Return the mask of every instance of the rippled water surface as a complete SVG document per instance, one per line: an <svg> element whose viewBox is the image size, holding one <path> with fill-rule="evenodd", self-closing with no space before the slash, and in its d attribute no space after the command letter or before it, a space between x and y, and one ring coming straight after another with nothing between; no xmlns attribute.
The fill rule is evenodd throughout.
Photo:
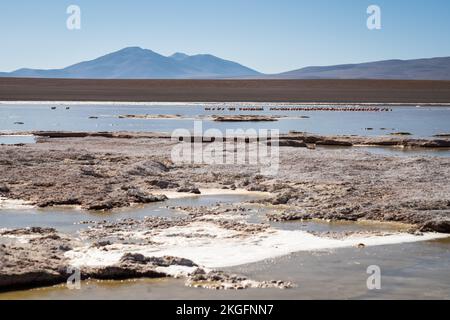
<svg viewBox="0 0 450 320"><path fill-rule="evenodd" d="M283 133L293 130L302 131L319 134L358 135L374 136L379 135L388 135L394 132L409 132L415 137L430 137L436 134L450 132L450 107L446 106L438 107L412 107L400 106L392 107L392 112L313 111L313 106L304 106L312 111L271 111L270 107L285 108L293 108L289 106L269 104L246 105L232 104L151 104L147 105L125 104L29 104L15 104L1 103L0 108L0 131L58 130L71 131L142 131L171 132L175 129L180 128L193 129L193 123L194 119L212 115L229 114L271 115L284 117L276 122L256 122L220 123L207 120L203 121L203 129L213 128L224 129L242 128L267 129L279 129ZM119 119L119 115L131 115L179 115L181 118L169 119ZM265 111L245 111L238 108L263 108ZM227 111L230 106L235 107L236 111Z"/></svg>

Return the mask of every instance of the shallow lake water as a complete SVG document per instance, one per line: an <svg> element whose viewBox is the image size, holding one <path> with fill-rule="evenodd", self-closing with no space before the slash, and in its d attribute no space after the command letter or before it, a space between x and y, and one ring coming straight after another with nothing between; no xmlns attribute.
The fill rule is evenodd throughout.
<svg viewBox="0 0 450 320"><path fill-rule="evenodd" d="M162 202L158 202L142 206L135 206L130 208L118 209L108 213L102 212L90 212L79 209L71 208L50 208L40 209L36 208L24 209L6 209L0 210L0 228L14 229L17 228L24 228L32 226L39 227L47 227L54 228L62 232L72 234L83 228L87 228L89 225L80 225L79 222L86 221L114 221L127 218L140 219L151 216L172 217L182 215L167 207L186 206L211 206L220 203L239 203L243 201L260 198L262 196L236 195L223 195L221 196L200 196L172 199Z"/></svg>
<svg viewBox="0 0 450 320"><path fill-rule="evenodd" d="M225 133L227 129L278 129L282 134L293 130L315 134L334 135L349 135L372 136L388 135L395 132L409 132L413 138L430 138L437 134L450 133L450 106L421 107L401 106L389 107L391 111L369 112L316 111L313 106L274 104L229 104L219 103L213 104L153 103L149 104L91 103L13 103L1 102L0 107L0 132L13 134L17 132L46 130L53 131L132 131L160 132L169 133L177 129L194 130L194 121L202 119L201 129L204 131L211 128L218 129ZM393 156L427 156L450 157L450 149L405 149L389 147L359 147L358 149L369 153ZM282 116L278 122L215 122L208 119L209 115L244 114ZM36 143L35 138L31 136L0 135L0 144ZM177 115L181 117L172 119L118 119L122 115L146 115ZM274 108L302 107L312 111L270 111ZM238 109L250 107L263 108L264 111L241 111ZM234 107L237 111L228 111L228 107ZM350 108L343 106L333 106L337 108ZM207 108L216 110L205 110Z"/></svg>
<svg viewBox="0 0 450 320"><path fill-rule="evenodd" d="M450 267L450 239L374 247L362 249L353 248L316 252L303 252L224 270L245 275L256 280L279 279L291 281L297 285L291 289L251 289L239 291L220 291L185 287L183 279L143 279L124 281L83 281L80 290L70 290L64 285L5 293L0 293L0 299L185 299L190 300L229 299L233 300L252 299L274 300L281 299L450 299L450 279L448 271ZM381 271L381 290L368 290L366 284L368 276L367 268L373 265L379 266Z"/></svg>
<svg viewBox="0 0 450 320"><path fill-rule="evenodd" d="M228 299L389 299L393 298L404 299L450 299L450 243L450 239L371 247L339 249L311 252L300 252L278 258L226 269L256 280L268 280L273 279L291 281L296 284L295 288L286 290L270 289L253 289L241 291L214 291L184 287L183 279L144 279L129 281L93 281L83 282L81 290L68 290L65 285L0 294L0 299ZM16 104L0 103L0 132L6 133L39 130L86 131L140 131L171 132L177 128L193 129L194 119L217 114L265 114L285 117L276 122L255 122L221 123L203 120L203 129L278 129L283 133L293 130L325 135L363 135L367 136L388 135L393 132L410 132L413 137L429 138L436 134L450 132L450 107L393 107L391 112L270 111L269 107L278 105L255 105L266 109L262 111L238 111L239 105L233 104L237 111L205 111L205 108L227 108L228 104L150 104L146 105L126 104ZM253 199L247 195L226 195L172 199L165 202L117 210L111 213L94 213L70 208L0 210L0 228L16 228L34 226L53 227L62 232L73 234L90 225L79 225L79 221L97 221L130 218L142 219L147 216L173 217L180 214L167 207L176 206L211 206L218 202L227 203L238 203ZM271 223L272 227L285 230L330 231L399 230L399 226L369 223L286 222L282 223ZM384 155L405 156L450 156L450 150L431 150L367 147L358 147L359 151ZM371 291L366 288L367 266L378 265L382 272L382 289ZM127 114L180 115L179 119L119 119L119 115ZM33 136L0 136L0 144L35 143ZM261 223L264 209L248 205L253 208L247 220Z"/></svg>
<svg viewBox="0 0 450 320"><path fill-rule="evenodd" d="M363 299L409 298L414 299L450 299L450 281L448 270L450 270L450 238L439 240L362 248L353 248L294 253L283 257L265 260L250 264L223 269L223 270L244 275L255 280L283 280L293 282L296 286L291 289L251 289L240 291L215 291L185 287L183 279L143 279L124 281L83 281L80 290L70 290L64 285L12 292L0 293L0 299L194 299ZM227 195L225 196L202 196L170 200L166 202L114 211L110 213L90 213L80 210L69 209L21 210L1 210L0 215L0 228L11 228L30 226L42 226L53 227L69 234L87 226L75 224L84 220L114 220L124 218L142 218L146 216L158 216L173 217L180 213L165 207L181 205L188 206L213 205L217 203L241 203L261 197L245 195ZM365 222L335 222L331 223L315 221L311 222L293 222L271 223L272 227L285 230L326 231L360 231L369 230L392 231L405 231L400 225ZM372 265L380 266L382 274L382 290L367 290L366 282L368 277L367 268ZM261 222L265 212L270 209L250 204L246 204L251 210L247 219L252 222Z"/></svg>
<svg viewBox="0 0 450 320"><path fill-rule="evenodd" d="M393 147L387 146L383 147L377 146L355 146L351 147L333 146L318 146L316 150L339 150L343 151L348 150L352 150L372 154L385 156L406 157L424 157L422 156L430 157L428 156L437 157L450 157L450 148L413 148Z"/></svg>
<svg viewBox="0 0 450 320"><path fill-rule="evenodd" d="M36 143L36 138L32 135L0 135L0 145L3 144L7 145L22 144L31 144Z"/></svg>
<svg viewBox="0 0 450 320"><path fill-rule="evenodd" d="M251 122L221 123L208 120L203 120L203 129L216 128L221 130L230 129L279 129L282 134L294 130L317 134L334 135L363 135L367 136L386 135L395 132L409 132L415 137L430 137L437 134L450 132L450 106L432 107L419 107L398 106L392 107L392 112L313 111L314 106L295 105L295 107L305 107L311 111L286 111L270 110L270 108L288 108L294 105L272 104L226 104L222 103L214 104L189 104L177 103L127 104L111 103L107 104L85 103L80 104L72 103L51 104L13 103L2 102L0 106L0 131L11 132L40 130L87 131L137 131L170 132L180 128L192 130L194 119L213 115L230 114L270 115L284 117L276 122ZM145 115L179 115L181 118L169 119L119 119L120 115ZM241 111L238 109L250 107L264 108L263 111ZM230 106L235 107L237 111L227 111ZM205 107L215 109L207 111ZM225 109L218 112L217 108Z"/></svg>

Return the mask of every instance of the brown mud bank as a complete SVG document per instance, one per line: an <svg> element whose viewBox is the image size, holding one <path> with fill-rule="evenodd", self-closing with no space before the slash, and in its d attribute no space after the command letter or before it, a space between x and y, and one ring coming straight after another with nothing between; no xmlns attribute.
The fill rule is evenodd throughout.
<svg viewBox="0 0 450 320"><path fill-rule="evenodd" d="M373 80L96 80L62 79L4 78L0 78L0 101L90 101L181 102L309 102L340 103L406 103L414 105L428 103L450 103L450 81Z"/></svg>
<svg viewBox="0 0 450 320"><path fill-rule="evenodd" d="M281 134L279 137L280 146L288 146L307 147L307 144L327 146L371 146L394 147L419 148L450 148L450 139L445 135L437 135L433 138L427 139L419 139L407 137L407 135L395 134L388 136L347 136L343 135L333 136L324 136L300 132L292 131L287 134ZM42 139L49 138L75 138L98 137L124 139L171 139L170 134L149 132L77 132L55 131L34 131L30 132L19 132L18 135L33 135ZM276 121L277 117L267 116L227 116L221 117L217 116L216 121L234 122L247 121ZM183 141L198 141L211 142L211 138L193 137L183 137ZM301 143L293 143L289 145L289 141L296 141ZM219 138L226 141L226 136ZM245 138L247 142L251 139ZM268 140L272 140L269 136Z"/></svg>
<svg viewBox="0 0 450 320"><path fill-rule="evenodd" d="M252 191L272 192L272 198L262 202L283 210L291 219L362 220L391 221L413 224L416 228L429 231L450 232L450 159L433 157L397 157L368 154L355 148L313 149L311 145L351 146L356 145L381 145L430 148L448 146L450 142L445 139L422 140L399 137L326 137L295 133L281 136L279 154L279 170L275 176L264 176L260 174L260 166L252 164L227 165L219 164L181 164L171 162L171 151L178 141L172 141L168 135L148 133L107 133L34 132L39 138L37 144L17 146L0 146L0 197L23 200L40 207L64 205L76 205L88 210L107 210L129 206L135 203L146 203L165 200L164 192L175 191L196 193L201 188L232 189L240 188ZM245 145L238 144L225 151L231 154L245 150Z"/></svg>

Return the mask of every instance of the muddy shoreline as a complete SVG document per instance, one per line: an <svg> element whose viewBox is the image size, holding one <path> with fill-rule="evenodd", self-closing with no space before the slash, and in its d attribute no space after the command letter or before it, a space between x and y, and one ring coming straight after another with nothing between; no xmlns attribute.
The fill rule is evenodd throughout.
<svg viewBox="0 0 450 320"><path fill-rule="evenodd" d="M62 205L76 205L88 210L109 210L134 204L165 201L164 191L199 193L197 188L240 189L270 192L273 196L270 204L287 206L286 210L296 211L295 215L305 219L312 218L355 220L361 219L404 222L419 225L427 225L430 230L450 232L447 228L450 215L450 158L412 157L404 158L368 155L351 148L328 150L314 150L313 145L338 146L369 145L406 147L441 148L450 146L450 139L414 139L394 137L325 137L293 132L289 134L280 136L280 169L276 177L267 177L260 174L257 165L234 166L230 165L174 164L171 160L171 151L178 142L171 140L169 135L150 133L129 133L33 132L38 138L38 143L14 146L1 145L0 162L0 196L11 199L22 200L39 207L46 207ZM246 148L244 143L235 146Z"/></svg>
<svg viewBox="0 0 450 320"><path fill-rule="evenodd" d="M422 237L424 232L450 233L450 159L433 157L394 157L368 154L350 146L363 144L429 148L448 146L448 139L410 139L406 137L324 137L295 132L280 137L280 166L277 176L262 176L257 165L232 165L180 164L171 162L171 150L181 142L171 140L168 135L153 133L131 133L33 132L38 138L37 144L0 145L0 199L19 200L36 207L76 206L86 210L107 211L139 204L159 202L163 205L167 194L188 194L197 195L206 189L265 192L267 196L252 202L268 209L265 223L250 223L234 219L247 215L246 209L238 205L195 208L173 208L185 214L181 219L150 218L142 220L127 219L115 222L85 222L91 226L77 238L61 234L53 229L35 228L0 231L0 252L2 264L0 268L0 287L5 290L59 283L67 281L67 267L76 262L95 261L84 266L83 277L95 279L112 279L171 276L183 276L189 286L217 289L235 289L275 287L288 288L293 284L277 280L258 282L203 267L195 259L178 258L175 249L167 251L159 248L161 255L144 254L149 246L159 246L158 241L170 241L174 235L186 237L186 243L197 238L218 242L230 239L243 243L273 237L285 237L284 233L268 228L267 221L304 221L312 219L322 219L328 221L358 221L363 220L397 222L411 225L410 236L393 233L392 237ZM365 236L360 234L311 234L329 241ZM311 144L342 147L325 150L311 148ZM95 264L104 256L113 259L101 267ZM385 235L376 232L368 234L372 237L383 239ZM237 152L237 148L245 147L246 143L234 146L227 152ZM349 245L365 246L355 238ZM217 230L218 234L209 234L205 230ZM185 270L179 274L172 271L180 269ZM288 246L285 252L295 249Z"/></svg>
<svg viewBox="0 0 450 320"><path fill-rule="evenodd" d="M260 261L273 256L281 256L298 251L314 251L327 248L353 247L361 250L368 246L439 239L447 236L430 233L410 235L393 229L382 232L377 230L326 232L296 232L276 230L264 223L250 223L238 218L246 215L246 209L242 207L216 205L218 206L194 208L190 207L177 208L186 215L176 218L147 217L143 219L135 219L127 218L115 221L81 221L80 224L89 224L89 228L80 230L76 236L63 234L52 228L33 227L10 230L0 230L0 292L11 291L67 283L72 286L71 277L78 271L79 280L120 280L144 278L183 278L187 287L220 290L241 290L251 288L268 289L266 288L289 289L297 285L289 281L264 279L256 281L244 276L222 271L223 267L244 264L246 257L231 262L227 259L234 259L232 252L272 251L269 253L257 253L250 261ZM205 243L205 247L199 246L199 242ZM300 243L292 243L294 238Z"/></svg>
<svg viewBox="0 0 450 320"><path fill-rule="evenodd" d="M281 134L278 143L288 146L290 141L299 141L308 144L312 144L324 146L372 146L391 147L414 148L450 148L450 139L448 134L440 134L436 135L432 138L409 138L410 133L395 132L385 136L364 136L344 135L326 136L311 134L304 132L292 131L287 134ZM170 134L151 132L95 132L51 131L19 131L14 133L14 136L33 136L41 138L41 142L49 138L79 138L96 137L120 139L154 139L169 140L172 138ZM196 141L211 142L211 138L207 138L192 136L192 137L184 137L184 141L188 141L190 138L192 142ZM273 121L276 117L263 117L261 121ZM11 136L11 133L0 133L0 136ZM230 122L235 121L243 121L239 115L238 120L234 120L232 116ZM225 136L222 140L227 141ZM255 121L253 118L248 121ZM268 140L272 140L269 136ZM299 147L302 145L295 145Z"/></svg>
<svg viewBox="0 0 450 320"><path fill-rule="evenodd" d="M65 254L83 245L79 239L59 233L53 228L30 228L0 231L0 240L10 239L9 243L0 244L0 256L2 260L0 266L0 292L3 292L47 286L66 283L76 270L80 275L80 280L119 280L145 278L162 278L166 277L185 278L185 286L217 290L224 289L240 290L250 288L275 288L286 289L292 287L292 283L279 280L263 281L254 281L242 276L204 268L187 259L170 256L148 257L138 253L126 253L121 256L118 262L103 266L84 266L75 268ZM108 251L107 247L112 247L112 243L108 241L91 242L90 247Z"/></svg>

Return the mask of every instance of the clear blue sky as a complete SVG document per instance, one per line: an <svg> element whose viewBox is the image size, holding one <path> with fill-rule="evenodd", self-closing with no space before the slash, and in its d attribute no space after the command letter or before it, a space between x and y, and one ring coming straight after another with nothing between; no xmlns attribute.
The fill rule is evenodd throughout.
<svg viewBox="0 0 450 320"><path fill-rule="evenodd" d="M312 65L324 65L398 58L404 59L440 56L450 56L450 1L445 0L208 0L40 0L1 0L0 5L0 71L11 71L21 67L42 68L59 68L84 60L88 60L127 46L140 46L167 55L180 51L190 54L210 53L226 59L234 60L263 72L275 73ZM369 4L378 4L382 10L382 31L369 31L366 26L366 10ZM70 32L66 27L66 8L71 4L80 5L82 12L82 30Z"/></svg>

